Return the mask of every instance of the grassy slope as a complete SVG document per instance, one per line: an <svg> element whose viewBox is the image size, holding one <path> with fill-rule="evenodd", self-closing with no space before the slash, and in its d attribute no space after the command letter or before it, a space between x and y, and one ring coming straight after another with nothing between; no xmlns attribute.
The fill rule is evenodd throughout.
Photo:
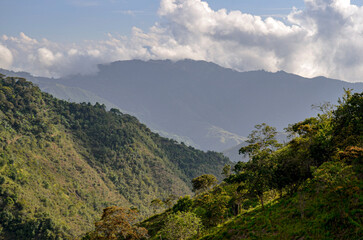
<svg viewBox="0 0 363 240"><path fill-rule="evenodd" d="M336 181L337 185L343 186L328 186L321 183L321 179L315 178L307 182L301 190L293 195L285 195L280 199L275 192L266 193L265 200L268 203L263 210L256 199L252 201L248 200L243 203L242 213L234 217L229 212L225 222L221 223L216 226L209 226L204 222L204 232L199 236L192 239L214 240L233 239L305 239L360 239L363 233L362 216L363 202L362 187L358 180L354 175L348 180L344 186L340 181ZM144 221L141 225L147 228L152 239L160 239L159 231L163 226L167 215L173 213L169 209L168 211L155 215ZM233 197L233 193L236 189L234 186L226 184L221 186L223 191L218 187L206 194L201 194L194 197L194 205L191 211L198 214L199 201L206 195L212 195L213 199L218 199L222 195L227 193L230 201ZM323 170L329 164L324 164L319 170ZM343 171L338 174L345 177ZM222 203L218 201L214 204L221 205Z"/></svg>
<svg viewBox="0 0 363 240"><path fill-rule="evenodd" d="M215 240L220 239L305 239L359 239L363 233L361 220L362 198L357 195L343 199L338 199L331 194L301 193L301 192L291 197L286 195L283 199L274 201L267 206L265 210L259 208L251 210L228 221L224 224L212 229L210 233L199 239L211 239Z"/></svg>

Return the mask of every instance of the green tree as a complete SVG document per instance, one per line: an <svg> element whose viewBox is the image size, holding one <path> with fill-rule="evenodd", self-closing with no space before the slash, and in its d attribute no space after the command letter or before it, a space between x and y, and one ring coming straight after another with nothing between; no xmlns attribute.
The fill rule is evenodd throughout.
<svg viewBox="0 0 363 240"><path fill-rule="evenodd" d="M104 209L103 214L101 220L95 223L95 231L90 234L90 240L130 240L147 239L147 231L145 228L139 227L135 225L136 221L137 213L135 210L123 208L123 207L112 206Z"/></svg>
<svg viewBox="0 0 363 240"><path fill-rule="evenodd" d="M227 192L221 187L217 187L212 191L201 194L196 197L194 206L195 212L202 220L204 226L214 226L224 221L228 217L229 209L229 203L231 198Z"/></svg>
<svg viewBox="0 0 363 240"><path fill-rule="evenodd" d="M218 182L217 178L213 175L209 174L205 174L203 175L202 175L193 179L192 180L193 192L202 192L207 190Z"/></svg>
<svg viewBox="0 0 363 240"><path fill-rule="evenodd" d="M227 164L226 163L222 170L222 175L226 178L228 178L230 176L231 172L231 165Z"/></svg>
<svg viewBox="0 0 363 240"><path fill-rule="evenodd" d="M332 114L330 108L327 103L319 108L324 114L318 114L317 117L308 118L303 121L290 125L286 130L294 137L288 144L274 153L272 157L274 162L273 171L273 176L271 180L271 185L279 191L281 195L283 189L287 190L288 194L293 194L305 180L312 177L311 167L317 167L327 161L331 160L335 150L331 140L332 138Z"/></svg>
<svg viewBox="0 0 363 240"><path fill-rule="evenodd" d="M245 177L241 178L245 180L245 186L251 196L255 196L259 198L263 209L264 207L264 199L263 201L264 192L269 188L272 175L272 162L270 161L272 153L277 149L283 145L279 144L275 137L277 133L276 128L268 126L267 124L263 123L255 126L256 130L252 131L252 132L249 136L248 145L240 149L238 153L246 155L249 157L249 161L245 164L240 166L242 170L241 174Z"/></svg>
<svg viewBox="0 0 363 240"><path fill-rule="evenodd" d="M181 197L173 207L173 212L179 212L177 211L184 212L188 211L192 208L193 204L193 201L188 195L184 197Z"/></svg>
<svg viewBox="0 0 363 240"><path fill-rule="evenodd" d="M340 148L344 148L348 146L356 146L363 147L363 93L358 93L352 94L351 91L347 90L343 98L339 100L339 105L335 111L333 111L333 141L336 146Z"/></svg>
<svg viewBox="0 0 363 240"><path fill-rule="evenodd" d="M177 213L169 215L166 221L164 226L161 231L161 235L163 239L176 240L182 240L187 239L198 234L201 230L202 229L202 225L201 221L194 213L188 212L177 212Z"/></svg>
<svg viewBox="0 0 363 240"><path fill-rule="evenodd" d="M283 145L280 145L276 139L276 135L277 133L276 128L269 126L265 123L261 123L263 124L255 125L256 130L253 130L249 136L246 142L250 145L240 148L239 153L248 156L250 160L262 160L268 156L274 151Z"/></svg>

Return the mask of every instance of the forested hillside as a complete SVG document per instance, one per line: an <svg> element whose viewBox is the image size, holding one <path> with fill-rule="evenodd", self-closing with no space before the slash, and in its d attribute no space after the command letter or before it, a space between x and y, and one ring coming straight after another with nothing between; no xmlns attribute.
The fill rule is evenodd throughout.
<svg viewBox="0 0 363 240"><path fill-rule="evenodd" d="M56 99L48 94L41 92L39 88L21 78L6 77L1 74L0 82L0 239L69 239L79 236L92 229L95 220L99 218L104 208L111 205L115 205L138 208L142 216L150 214L149 205L154 198L165 198L171 195L191 194L191 179L205 173L210 173L220 177L221 168L230 161L219 153L211 152L206 153L161 137L151 131L134 117L122 113L116 109L106 110L104 105L87 103L77 104Z"/></svg>
<svg viewBox="0 0 363 240"><path fill-rule="evenodd" d="M209 185L193 185L196 195L192 198L188 197L180 198L173 207L144 221L140 224L147 229L152 239L206 239L210 240L239 239L326 239L338 239L355 240L362 239L363 233L363 196L362 192L363 178L363 93L353 93L348 90L335 107L325 103L319 107L321 111L319 115L291 125L286 129L292 138L287 144L280 144L276 139L276 129L265 124L256 125L249 137L248 144L240 148L240 153L249 157L249 162L240 162L232 168L225 167L223 171L225 178L222 183L213 187ZM199 177L192 181L202 183Z"/></svg>

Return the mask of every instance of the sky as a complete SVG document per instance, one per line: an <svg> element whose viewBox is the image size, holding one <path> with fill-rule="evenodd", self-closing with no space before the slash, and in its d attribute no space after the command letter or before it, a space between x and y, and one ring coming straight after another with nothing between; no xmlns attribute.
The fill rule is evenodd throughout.
<svg viewBox="0 0 363 240"><path fill-rule="evenodd" d="M168 59L177 60L187 58L214 62L222 66L244 71L264 69L273 72L281 70L301 75L307 77L324 76L352 82L363 82L363 0L236 0L31 0L0 0L0 64L0 68L18 71L26 71L38 76L57 77L73 74L89 74L97 71L97 64L130 59Z"/></svg>

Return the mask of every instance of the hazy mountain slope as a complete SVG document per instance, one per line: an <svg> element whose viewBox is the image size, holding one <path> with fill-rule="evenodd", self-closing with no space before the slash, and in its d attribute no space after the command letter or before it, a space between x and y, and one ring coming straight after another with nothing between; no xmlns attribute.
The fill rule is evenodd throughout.
<svg viewBox="0 0 363 240"><path fill-rule="evenodd" d="M221 129L240 136L247 136L255 124L265 122L281 130L289 123L294 122L314 114L311 105L329 101L334 102L343 92L343 88L353 88L358 91L363 90L363 84L354 84L320 77L311 79L304 78L283 72L272 73L260 71L242 73L221 67L215 64L201 61L186 60L177 62L165 61L150 61L146 62L134 60L117 62L106 65L100 65L98 74L94 76L73 76L56 81L62 84L81 88L91 91L113 103L125 110L136 113L142 120L152 127L176 134L187 136L204 149L211 149L222 150L240 143L232 138L221 142L219 137L213 137L207 133L212 129Z"/></svg>
<svg viewBox="0 0 363 240"><path fill-rule="evenodd" d="M242 143L237 145L231 148L227 149L223 151L222 150L223 155L227 157L233 162L243 161L246 162L249 160L248 157L246 157L242 155L239 154L239 150L243 147L248 145L247 141Z"/></svg>
<svg viewBox="0 0 363 240"><path fill-rule="evenodd" d="M122 113L115 109L106 112L104 105L79 104L58 100L42 92L36 87L22 79L0 77L0 238L11 239L57 239L61 237L69 239L88 231L93 227L94 220L99 218L103 208L110 205L137 206L143 214L148 214L150 201L156 197L162 198L171 194L179 195L190 194L190 178L209 172L220 177L221 168L230 161L218 153L212 152L206 153L161 137L151 131L134 117Z"/></svg>
<svg viewBox="0 0 363 240"><path fill-rule="evenodd" d="M68 87L62 84L58 83L53 79L41 77L35 77L28 73L24 72L16 72L3 69L0 68L0 73L9 76L20 77L25 78L30 81L37 85L43 91L50 94L59 99L65 100L71 102L80 103L84 102L88 103L89 102L93 104L97 103L105 104L107 109L116 108L120 109L122 112L134 115L138 114L122 109L104 98L100 97L94 93L78 87ZM171 138L176 140L179 142L183 142L190 146L193 146L200 149L200 146L194 142L188 137L183 135L178 135L162 130L162 128L158 126L153 123L149 122L148 125L152 130L154 132L156 132L162 136L167 138ZM141 112L138 116L142 116Z"/></svg>
<svg viewBox="0 0 363 240"><path fill-rule="evenodd" d="M343 94L343 88L352 88L358 91L363 91L363 83L354 84L321 77L310 79L283 72L272 73L263 71L239 72L221 67L215 64L202 61L185 60L176 62L168 61L147 61L133 60L116 62L104 65L99 65L99 72L92 76L72 76L61 79L50 79L42 82L51 82L74 88L87 90L126 111L135 115L152 129L168 133L168 136L185 136L185 141L206 150L210 149L222 151L242 143L245 136L249 134L255 124L265 122L281 131L289 124L317 113L311 108L311 104L320 104L327 101L336 102L337 98Z"/></svg>
<svg viewBox="0 0 363 240"><path fill-rule="evenodd" d="M94 93L77 87L68 87L64 85L55 82L54 79L39 77L35 77L25 72L15 72L6 70L0 68L0 73L9 76L25 78L35 84L43 91L50 94L59 99L66 100L66 101L79 103L83 102L95 104L97 102L102 103L100 104L105 104L108 109L113 108L118 108L117 106L110 102L105 99L98 96Z"/></svg>

